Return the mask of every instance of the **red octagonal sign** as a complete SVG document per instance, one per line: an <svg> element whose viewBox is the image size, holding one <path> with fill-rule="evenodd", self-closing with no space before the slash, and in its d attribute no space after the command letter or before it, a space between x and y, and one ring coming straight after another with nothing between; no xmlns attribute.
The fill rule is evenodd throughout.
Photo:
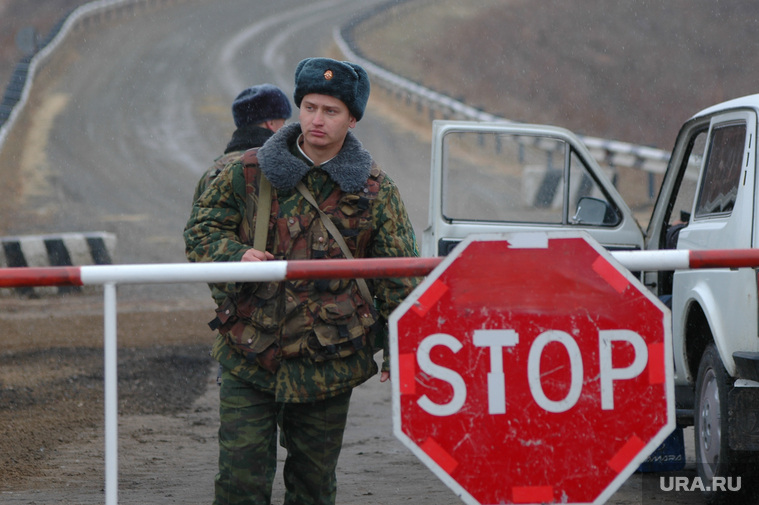
<svg viewBox="0 0 759 505"><path fill-rule="evenodd" d="M452 252L390 317L394 430L397 437L468 504L529 503L604 503L675 427L670 322L669 311L603 248L584 233L528 233L469 237Z"/></svg>

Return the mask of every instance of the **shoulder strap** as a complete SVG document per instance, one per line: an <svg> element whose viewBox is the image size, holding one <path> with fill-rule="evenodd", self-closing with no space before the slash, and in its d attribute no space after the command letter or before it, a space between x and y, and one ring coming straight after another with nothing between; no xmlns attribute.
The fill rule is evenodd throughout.
<svg viewBox="0 0 759 505"><path fill-rule="evenodd" d="M346 258L353 259L353 256L340 232L330 218L321 210L314 197L301 180L295 185L298 190L303 196L318 212L323 223L336 242L337 242ZM373 307L373 297L364 278L357 278L356 280L360 291L365 300Z"/></svg>
<svg viewBox="0 0 759 505"><path fill-rule="evenodd" d="M266 250L269 220L269 216L271 212L271 197L272 191L271 184L259 168L258 193L258 199L256 203L252 192L248 194L246 209L248 223L253 223L255 218L255 226L253 232L253 248L262 251ZM243 154L243 165L258 164L257 153L257 149L250 149Z"/></svg>
<svg viewBox="0 0 759 505"><path fill-rule="evenodd" d="M271 212L271 185L267 178L260 171L259 184L258 207L259 210L254 232L254 241L253 248L264 252L266 249L269 219L269 215ZM266 214L261 214L260 210L266 210ZM266 219L260 218L265 215Z"/></svg>

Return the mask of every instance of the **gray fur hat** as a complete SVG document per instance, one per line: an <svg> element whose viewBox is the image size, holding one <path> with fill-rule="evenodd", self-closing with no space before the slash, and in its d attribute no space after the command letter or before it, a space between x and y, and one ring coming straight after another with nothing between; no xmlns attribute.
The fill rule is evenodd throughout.
<svg viewBox="0 0 759 505"><path fill-rule="evenodd" d="M245 89L237 96L232 105L233 116L236 127L253 124L259 124L269 120L290 118L292 110L289 100L281 89L271 84L262 84Z"/></svg>
<svg viewBox="0 0 759 505"><path fill-rule="evenodd" d="M347 61L339 61L327 58L309 58L301 61L298 65L295 72L295 82L294 103L299 107L304 96L311 93L327 95L337 98L346 104L351 114L358 120L362 118L370 93L370 85L368 75L361 66Z"/></svg>

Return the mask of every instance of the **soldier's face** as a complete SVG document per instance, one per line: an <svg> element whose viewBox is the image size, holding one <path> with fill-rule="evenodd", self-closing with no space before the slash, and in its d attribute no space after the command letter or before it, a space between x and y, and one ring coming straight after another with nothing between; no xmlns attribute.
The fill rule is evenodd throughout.
<svg viewBox="0 0 759 505"><path fill-rule="evenodd" d="M301 127L305 142L314 148L322 150L340 149L349 129L355 127L357 121L350 113L344 102L331 96L318 94L308 94L301 101L299 117Z"/></svg>

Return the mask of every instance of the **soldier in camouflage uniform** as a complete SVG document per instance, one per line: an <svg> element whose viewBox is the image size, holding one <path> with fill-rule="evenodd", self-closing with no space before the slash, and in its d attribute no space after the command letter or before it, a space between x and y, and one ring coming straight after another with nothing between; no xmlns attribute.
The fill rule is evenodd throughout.
<svg viewBox="0 0 759 505"><path fill-rule="evenodd" d="M243 90L234 100L232 106L233 118L236 128L223 154L216 159L213 164L203 175L198 182L193 198L193 203L224 167L241 156L248 149L259 147L275 132L283 126L292 113L290 102L284 92L279 88L271 84L261 84Z"/></svg>
<svg viewBox="0 0 759 505"><path fill-rule="evenodd" d="M381 381L389 379L389 367L384 326L390 313L416 285L417 278L367 280L374 300L363 297L357 280L298 281L220 285L227 295L217 311L216 325L219 330L212 352L223 368L220 392L219 471L215 480L215 503L269 504L276 465L277 425L287 454L284 470L285 504L334 504L336 492L336 470L352 389L377 373L374 352L384 346ZM296 186L302 182L337 228L355 258L418 256L413 229L397 188L350 131L362 117L369 94L368 75L359 65L323 58L304 59L296 69L294 101L300 109L299 123L284 126L259 149L247 151L243 158L225 168L196 202L184 233L189 261L223 261L312 260L346 257L318 213ZM265 251L252 248L255 225L259 218L265 219L269 231ZM262 177L272 185L271 210L255 209Z"/></svg>
<svg viewBox="0 0 759 505"><path fill-rule="evenodd" d="M275 132L279 130L292 115L292 108L288 98L280 88L271 84L265 83L248 88L239 93L233 102L231 109L236 129L233 133L223 155L219 156L211 167L202 175L197 184L192 201L195 202L210 183L227 165L241 158L246 150L262 146ZM226 297L224 290L214 285L210 286L212 296L218 305L222 303Z"/></svg>

